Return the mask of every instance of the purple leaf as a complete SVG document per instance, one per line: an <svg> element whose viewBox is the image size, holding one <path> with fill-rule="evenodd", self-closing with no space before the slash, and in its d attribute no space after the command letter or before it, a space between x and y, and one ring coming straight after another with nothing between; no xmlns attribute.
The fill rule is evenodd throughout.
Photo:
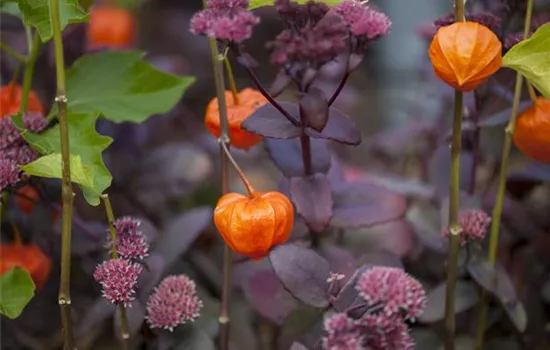
<svg viewBox="0 0 550 350"><path fill-rule="evenodd" d="M427 297L427 304L423 313L419 316L418 321L424 323L433 323L444 319L445 313L445 300L446 286L444 282L428 292ZM456 286L454 295L455 305L455 314L457 314L472 308L479 302L479 292L475 285L471 282L458 280Z"/></svg>
<svg viewBox="0 0 550 350"><path fill-rule="evenodd" d="M449 194L450 173L450 167L451 163L450 154L450 148L446 144L440 146L433 155L429 163L429 180L436 188L437 195L443 197ZM464 190L468 189L470 180L469 174L471 170L473 162L473 157L471 152L462 152L460 158L460 188Z"/></svg>
<svg viewBox="0 0 550 350"><path fill-rule="evenodd" d="M343 312L352 305L354 304L358 297L358 293L355 287L356 282L362 274L374 265L369 264L365 264L356 270L354 273L340 291L337 296L332 302L334 309L339 312Z"/></svg>
<svg viewBox="0 0 550 350"><path fill-rule="evenodd" d="M267 138L265 141L266 148L271 158L276 165L286 177L299 177L305 175L302 157L302 151L299 139L284 140L272 139ZM326 141L317 139L311 139L311 143L312 169L313 173L326 173L330 167L330 155Z"/></svg>
<svg viewBox="0 0 550 350"><path fill-rule="evenodd" d="M328 285L327 281L330 271L329 265L327 261L312 250L293 244L280 245L273 250L268 257L277 276L288 291L295 297L305 303L314 307L323 308L328 305L327 292Z"/></svg>
<svg viewBox="0 0 550 350"><path fill-rule="evenodd" d="M435 123L431 123L414 120L414 121L378 133L373 139L370 145L373 149L389 156L402 156L403 149L412 147L416 148L419 146L419 142L433 136L436 130Z"/></svg>
<svg viewBox="0 0 550 350"><path fill-rule="evenodd" d="M289 348L293 342L299 340L309 348L311 349L313 346L321 336L323 331L323 310L306 306L294 310L287 318L281 329L277 344L277 349L289 349Z"/></svg>
<svg viewBox="0 0 550 350"><path fill-rule="evenodd" d="M494 295L503 305L511 305L517 303L518 300L514 286L508 274L500 264L493 266L485 259L478 258L468 264L467 267L468 272L472 278L477 283L483 288Z"/></svg>
<svg viewBox="0 0 550 350"><path fill-rule="evenodd" d="M509 120L511 113L511 107L505 109L486 116L482 116L480 121L478 123L478 127L492 127L501 125L506 124ZM520 112L531 106L532 103L531 100L520 102L519 107Z"/></svg>
<svg viewBox="0 0 550 350"><path fill-rule="evenodd" d="M289 350L308 350L304 345L298 342L293 342L292 345Z"/></svg>
<svg viewBox="0 0 550 350"><path fill-rule="evenodd" d="M338 247L334 245L324 245L320 247L319 253L328 261L330 268L330 272L344 275L344 278L338 283L344 284L350 279L357 268L357 262L353 255L348 251L342 248Z"/></svg>
<svg viewBox="0 0 550 350"><path fill-rule="evenodd" d="M142 303L138 300L134 300L129 307L126 307L127 318L128 322L128 329L130 337L132 337L136 335L140 329L145 317L146 310ZM117 307L114 318L114 330L116 337L120 340L122 340L121 326L120 307Z"/></svg>
<svg viewBox="0 0 550 350"><path fill-rule="evenodd" d="M327 139L350 145L359 145L361 142L361 133L353 120L349 116L335 108L331 107L329 110L329 114L328 121L322 132L318 132L311 128L306 128L306 134L312 137Z"/></svg>
<svg viewBox="0 0 550 350"><path fill-rule="evenodd" d="M84 314L79 323L75 333L76 337L79 338L84 337L100 324L104 324L105 320L106 320L115 313L116 306L112 304L107 302L104 298L99 298L90 305L88 305Z"/></svg>
<svg viewBox="0 0 550 350"><path fill-rule="evenodd" d="M272 269L261 269L246 277L242 282L242 289L244 294L248 301L255 310L264 317L278 325L282 325L287 317L298 305L297 301L284 287L273 271Z"/></svg>
<svg viewBox="0 0 550 350"><path fill-rule="evenodd" d="M312 86L306 94L301 97L299 103L301 120L308 126L318 132L322 132L326 125L328 120L328 114L329 108L327 99L321 90Z"/></svg>
<svg viewBox="0 0 550 350"><path fill-rule="evenodd" d="M382 175L374 175L368 174L367 176L368 180L376 184L380 184L390 190L408 197L418 197L424 199L433 199L435 196L435 188L431 185L414 180L394 176Z"/></svg>
<svg viewBox="0 0 550 350"><path fill-rule="evenodd" d="M332 194L330 184L326 176L322 174L317 174L307 177L292 177L290 180L290 192L292 201L295 205L298 213L303 216L309 228L316 232L322 232L329 224L332 214Z"/></svg>
<svg viewBox="0 0 550 350"><path fill-rule="evenodd" d="M146 302L149 295L160 280L163 275L165 268L165 263L164 258L160 255L156 254L152 254L145 259L143 263L144 264L144 268L138 279L138 297L142 302Z"/></svg>
<svg viewBox="0 0 550 350"><path fill-rule="evenodd" d="M539 163L531 163L522 170L509 174L507 181L507 190L517 197L530 192L532 188L542 182L550 183L550 165Z"/></svg>
<svg viewBox="0 0 550 350"><path fill-rule="evenodd" d="M399 257L395 254L387 250L383 249L384 250L379 250L375 252L367 253L361 255L357 262L361 265L369 264L370 265L392 267L404 269L403 263Z"/></svg>
<svg viewBox="0 0 550 350"><path fill-rule="evenodd" d="M268 138L285 139L292 139L300 136L301 132L301 128L293 124L272 105L268 103L258 109L244 121L241 125L242 128L248 131ZM287 103L281 103L284 109Z"/></svg>
<svg viewBox="0 0 550 350"><path fill-rule="evenodd" d="M278 73L269 90L269 92L272 97L276 97L281 94L292 81L292 80L286 73L285 69L283 67Z"/></svg>
<svg viewBox="0 0 550 350"><path fill-rule="evenodd" d="M398 219L405 215L407 207L406 199L402 196L398 194L388 190L384 187L364 182L356 182L354 183L342 183L333 186L333 216L330 225L342 228L354 228L371 226Z"/></svg>
<svg viewBox="0 0 550 350"><path fill-rule="evenodd" d="M166 267L170 266L180 255L184 254L191 245L210 223L212 218L212 209L209 207L199 207L178 216L168 223L161 237L158 241L154 252L164 257Z"/></svg>

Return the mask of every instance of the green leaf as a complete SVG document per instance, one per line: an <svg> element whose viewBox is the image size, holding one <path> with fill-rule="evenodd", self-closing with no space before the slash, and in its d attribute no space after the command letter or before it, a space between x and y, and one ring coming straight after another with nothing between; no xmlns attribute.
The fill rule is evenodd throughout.
<svg viewBox="0 0 550 350"><path fill-rule="evenodd" d="M34 295L35 287L34 283L28 271L16 266L3 274L0 278L0 313L11 319L19 317L25 307L30 301Z"/></svg>
<svg viewBox="0 0 550 350"><path fill-rule="evenodd" d="M102 153L112 142L112 138L96 133L95 125L98 115L97 113L79 114L69 112L68 117L71 171L72 181L79 184L88 203L94 206L100 205L100 194L111 185L112 177L102 158ZM26 141L44 156L33 162L22 167L23 170L32 175L53 178L61 178L61 151L59 129L59 125L40 134L35 134L25 130L22 134ZM16 124L20 125L16 119Z"/></svg>
<svg viewBox="0 0 550 350"><path fill-rule="evenodd" d="M273 6L275 2L275 0L250 0L250 2L249 9L253 9L265 6ZM344 1L345 0L314 0L317 2L323 2L331 6L333 6L340 3ZM309 2L309 0L296 0L297 3L302 4Z"/></svg>
<svg viewBox="0 0 550 350"><path fill-rule="evenodd" d="M503 57L503 67L507 67L515 70L525 76L534 87L546 98L550 98L550 22L539 28L531 37L513 46Z"/></svg>
<svg viewBox="0 0 550 350"><path fill-rule="evenodd" d="M167 112L180 100L185 90L194 82L194 78L188 77L179 77L159 71L148 63L142 60L144 53L139 51L121 52L103 52L82 57L67 71L68 108L72 111L86 113L94 112L101 113L105 118L115 122L141 122L152 115Z"/></svg>
<svg viewBox="0 0 550 350"><path fill-rule="evenodd" d="M11 1L0 2L0 13L4 13L10 15L20 18L21 17L21 13L19 9L19 4L18 6L17 2Z"/></svg>
<svg viewBox="0 0 550 350"><path fill-rule="evenodd" d="M51 17L49 0L18 0L20 10L23 16L22 18L24 23L36 28L42 41L45 42L51 39L53 35L52 21ZM60 11L61 31L69 24L85 22L88 20L88 15L80 6L77 0L60 0Z"/></svg>

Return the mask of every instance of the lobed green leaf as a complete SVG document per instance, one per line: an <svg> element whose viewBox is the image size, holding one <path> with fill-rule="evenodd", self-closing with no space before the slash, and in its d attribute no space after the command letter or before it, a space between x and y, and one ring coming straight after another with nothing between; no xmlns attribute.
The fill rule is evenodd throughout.
<svg viewBox="0 0 550 350"><path fill-rule="evenodd" d="M144 53L139 51L114 52L103 52L82 57L67 71L67 85L68 109L73 112L84 113L100 113L107 119L117 123L124 122L141 122L152 115L167 112L179 101L187 88L196 80L191 77L178 77L158 70L143 60Z"/></svg>
<svg viewBox="0 0 550 350"><path fill-rule="evenodd" d="M13 319L19 317L23 310L33 297L34 296L35 286L33 281L28 271L16 266L3 274L0 278L0 313L8 318Z"/></svg>
<svg viewBox="0 0 550 350"><path fill-rule="evenodd" d="M102 153L112 142L112 138L98 134L95 128L95 124L99 113L69 113L67 117L69 130L71 173L72 181L79 184L88 203L95 206L99 205L101 193L111 185L112 177L102 158ZM25 130L21 133L27 142L44 156L31 163L21 167L26 172L32 175L53 178L61 178L61 153L59 125L58 125L40 134L36 134Z"/></svg>
<svg viewBox="0 0 550 350"><path fill-rule="evenodd" d="M19 8L21 12L23 22L27 25L34 27L38 32L42 41L45 42L49 41L53 36L53 28L49 0L18 0ZM88 18L88 14L82 9L77 0L60 0L60 17L61 31L69 24L87 22Z"/></svg>
<svg viewBox="0 0 550 350"><path fill-rule="evenodd" d="M273 6L275 2L275 0L250 0L250 2L249 9L253 9L266 6ZM331 6L335 5L344 1L345 0L314 0L317 2L323 2ZM311 0L295 0L296 2L300 4L304 4Z"/></svg>
<svg viewBox="0 0 550 350"><path fill-rule="evenodd" d="M545 98L550 98L550 22L539 28L531 37L513 46L503 57L503 67L511 68L522 74Z"/></svg>

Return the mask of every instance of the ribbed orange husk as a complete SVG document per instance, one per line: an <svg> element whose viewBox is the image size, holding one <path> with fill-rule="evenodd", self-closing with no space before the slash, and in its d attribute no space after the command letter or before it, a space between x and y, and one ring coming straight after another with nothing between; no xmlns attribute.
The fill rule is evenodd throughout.
<svg viewBox="0 0 550 350"><path fill-rule="evenodd" d="M24 245L15 243L13 244L0 244L0 275L17 266L26 270L29 272L35 284L37 290L40 289L50 276L51 268L51 261L37 245Z"/></svg>
<svg viewBox="0 0 550 350"><path fill-rule="evenodd" d="M262 140L261 136L253 134L241 128L242 122L248 118L254 111L268 102L262 94L258 91L247 87L238 93L238 104L235 104L231 91L226 91L225 94L231 143L232 146L239 149L247 149L257 144ZM205 124L209 132L216 137L219 137L221 133L218 99L214 98L209 103L206 110L205 119Z"/></svg>
<svg viewBox="0 0 550 350"><path fill-rule="evenodd" d="M524 155L536 161L548 164L550 164L550 100L539 96L532 106L525 110L518 118L514 129L513 138L514 143Z"/></svg>
<svg viewBox="0 0 550 350"><path fill-rule="evenodd" d="M280 192L257 192L250 196L246 196L238 193L229 193L221 197L214 211L214 222L225 242L236 252L253 259L260 259L266 256L271 248L287 241L292 231L294 220L294 209L289 199Z"/></svg>
<svg viewBox="0 0 550 350"><path fill-rule="evenodd" d="M0 88L0 119L10 116L19 112L22 94L22 87L18 84L13 82ZM44 110L43 106L35 92L31 90L29 93L27 107L27 112L44 114Z"/></svg>
<svg viewBox="0 0 550 350"><path fill-rule="evenodd" d="M441 27L437 32L432 41L429 48L429 55L435 72L438 77L454 88L465 92L472 91L498 70L502 64L502 45L495 33L485 26L475 22L457 22L448 26Z"/></svg>
<svg viewBox="0 0 550 350"><path fill-rule="evenodd" d="M130 47L134 45L137 29L137 25L134 15L126 9L120 8L107 4L93 6L90 12L90 22L87 28L87 33L88 47L92 48L103 47L107 47L117 49L121 49Z"/></svg>

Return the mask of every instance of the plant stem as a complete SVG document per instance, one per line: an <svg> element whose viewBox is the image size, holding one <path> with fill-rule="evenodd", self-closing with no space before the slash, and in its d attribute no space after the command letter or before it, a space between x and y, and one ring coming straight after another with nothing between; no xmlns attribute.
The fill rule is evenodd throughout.
<svg viewBox="0 0 550 350"><path fill-rule="evenodd" d="M228 147L225 143L221 142L222 149L226 156L229 161L236 171L246 188L248 193L251 195L255 193L254 189L246 177L244 173L230 152Z"/></svg>
<svg viewBox="0 0 550 350"><path fill-rule="evenodd" d="M335 101L343 89L350 75L350 74L347 70L345 74L343 77L338 86L331 97L328 102L328 105L331 106Z"/></svg>
<svg viewBox="0 0 550 350"><path fill-rule="evenodd" d="M506 189L506 180L508 169L509 159L512 143L512 138L519 109L520 98L521 100L523 76L517 72L514 94L510 119L505 131L505 137L502 152L498 187L496 201L493 209L490 229L488 259L490 264L494 266L496 262L500 228L503 205ZM476 345L475 350L482 350L483 346L488 309L488 293L483 289L481 296L477 332ZM528 0L526 10L523 37L525 40L529 35L533 6L533 0Z"/></svg>
<svg viewBox="0 0 550 350"><path fill-rule="evenodd" d="M226 72L227 72L228 80L231 92L232 92L233 102L234 105L238 105L239 103L238 91L237 88L233 72L230 62L227 56L224 56L224 61Z"/></svg>
<svg viewBox="0 0 550 350"><path fill-rule="evenodd" d="M19 62L24 63L26 62L26 57L23 55L14 50L12 47L5 43L1 41L0 42L0 49L4 51L18 60Z"/></svg>
<svg viewBox="0 0 550 350"><path fill-rule="evenodd" d="M526 83L529 95L532 102L535 102L537 100L537 96L534 87L529 83L530 82L526 80Z"/></svg>
<svg viewBox="0 0 550 350"><path fill-rule="evenodd" d="M67 105L65 71L62 36L61 29L59 0L50 0L55 58L57 89L55 100L58 106L58 114L60 129L60 138L62 165L62 226L61 271L60 286L58 300L61 310L62 325L63 329L64 345L64 350L72 350L75 348L73 344L73 330L71 316L70 280L71 264L71 234L73 195L71 179L70 164L69 132L67 118Z"/></svg>
<svg viewBox="0 0 550 350"><path fill-rule="evenodd" d="M229 161L225 150L228 150L228 146L230 142L230 138L228 125L227 108L225 97L225 88L222 59L224 58L219 54L216 42L213 38L208 39L211 52L215 82L220 114L220 157L222 177L222 194L229 193L229 187L230 178L229 167ZM229 350L230 324L230 319L231 279L232 253L229 246L225 243L223 255L223 277L221 297L220 314L218 320L219 325L218 346L219 350ZM203 4L206 9L206 0L203 0Z"/></svg>
<svg viewBox="0 0 550 350"><path fill-rule="evenodd" d="M111 259L118 259L118 254L116 244L116 237L117 233L114 224L115 219L114 214L110 200L108 194L102 194L101 197L104 203L106 214L108 221L110 233L111 245ZM118 306L120 314L121 326L121 336L123 348L125 350L129 350L129 341L130 337L128 321L127 316L126 309L123 303L119 303Z"/></svg>
<svg viewBox="0 0 550 350"><path fill-rule="evenodd" d="M267 99L269 103L279 111L291 123L296 126L300 126L300 123L273 98L267 91L260 82L254 71L247 66L241 64L260 93ZM236 53L237 55L241 55L237 48Z"/></svg>
<svg viewBox="0 0 550 350"><path fill-rule="evenodd" d="M312 175L311 149L310 138L309 136L304 133L302 133L300 137L300 140L302 152L302 160L304 168L304 172L306 176L308 176Z"/></svg>
<svg viewBox="0 0 550 350"><path fill-rule="evenodd" d="M473 131L472 150L472 155L473 159L472 166L470 172L469 185L468 192L471 196L475 194L476 184L477 170L479 162L480 130L478 123L479 123L479 113L481 105L481 101L478 93L474 90L475 106L475 112L473 115L472 121L474 125L475 130Z"/></svg>
<svg viewBox="0 0 550 350"><path fill-rule="evenodd" d="M459 90L455 90L455 97L453 119L453 130L451 148L451 170L450 189L449 212L449 249L447 265L446 299L445 304L445 349L450 350L454 349L455 322L455 309L454 300L458 268L458 259L460 248L460 238L461 228L459 222L460 171L460 159L462 132L463 93Z"/></svg>
<svg viewBox="0 0 550 350"><path fill-rule="evenodd" d="M35 64L38 57L39 50L40 46L40 39L37 31L36 31L33 38L32 43L31 51L29 52L29 56L26 62L23 78L23 82L21 99L19 112L23 115L27 111L28 101L28 97L31 89L34 71Z"/></svg>

